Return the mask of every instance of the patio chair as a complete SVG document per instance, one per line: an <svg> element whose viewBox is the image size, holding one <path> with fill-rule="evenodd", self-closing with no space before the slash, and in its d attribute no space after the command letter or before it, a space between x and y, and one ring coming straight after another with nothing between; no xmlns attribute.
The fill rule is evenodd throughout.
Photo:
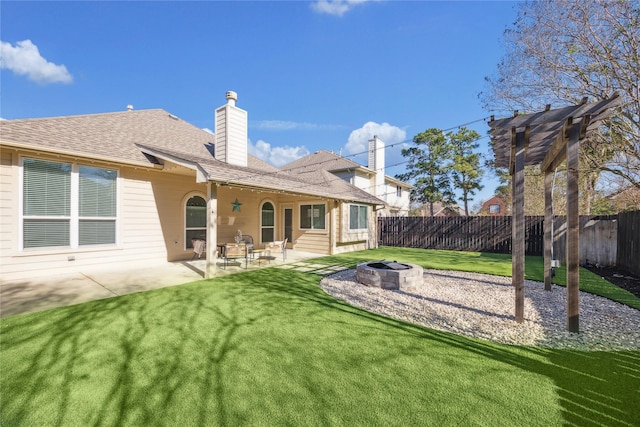
<svg viewBox="0 0 640 427"><path fill-rule="evenodd" d="M230 261L240 260L244 258L245 262L245 268L247 268L248 259L247 258L247 248L245 244L226 244L224 247L223 256L224 262L223 266L225 270ZM242 261L240 261L241 266Z"/></svg>
<svg viewBox="0 0 640 427"><path fill-rule="evenodd" d="M286 238L282 241L278 241L270 242L265 244L265 250L266 250L272 255L275 253L282 253L283 259L283 263L286 259L286 250L287 238Z"/></svg>
<svg viewBox="0 0 640 427"><path fill-rule="evenodd" d="M242 235L242 239L239 241L245 243L247 252L247 256L252 259L253 259L254 255L254 240L252 236L250 235Z"/></svg>
<svg viewBox="0 0 640 427"><path fill-rule="evenodd" d="M197 256L200 260L202 253L206 252L206 241L201 239L192 239L191 242L192 242L193 250L194 253L191 260L194 260Z"/></svg>

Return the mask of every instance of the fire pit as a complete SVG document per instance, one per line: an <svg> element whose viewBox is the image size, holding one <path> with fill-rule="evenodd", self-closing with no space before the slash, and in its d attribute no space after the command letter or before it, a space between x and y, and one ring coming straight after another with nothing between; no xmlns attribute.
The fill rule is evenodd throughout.
<svg viewBox="0 0 640 427"><path fill-rule="evenodd" d="M356 272L356 282L369 286L379 287L383 289L397 290L401 287L418 285L423 283L423 268L417 265L403 263L399 263L395 261L383 261L367 262L357 265Z"/></svg>

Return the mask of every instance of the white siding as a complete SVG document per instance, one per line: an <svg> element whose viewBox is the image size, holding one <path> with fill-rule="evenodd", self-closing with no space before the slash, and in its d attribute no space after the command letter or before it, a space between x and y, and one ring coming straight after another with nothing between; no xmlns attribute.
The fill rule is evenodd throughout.
<svg viewBox="0 0 640 427"><path fill-rule="evenodd" d="M335 253L342 253L366 249L375 247L375 223L377 220L372 208L369 206L367 216L369 227L367 230L350 230L349 225L350 203L341 203L338 208L337 229L337 243Z"/></svg>
<svg viewBox="0 0 640 427"><path fill-rule="evenodd" d="M14 168L14 163L17 163L17 156L15 152L11 152L7 150L0 150L0 271L4 271L6 267L6 261L13 250L13 244L17 245L17 240L18 204L17 195L13 190L17 184L17 168Z"/></svg>
<svg viewBox="0 0 640 427"><path fill-rule="evenodd" d="M380 212L380 215L385 216L395 215L402 216L407 216L410 208L410 192L408 188L402 186L402 193L400 197L397 196L397 184L392 181L387 181L384 186L386 195L384 199L388 205L384 210Z"/></svg>
<svg viewBox="0 0 640 427"><path fill-rule="evenodd" d="M353 185L354 185L359 188L370 193L371 193L371 180L368 175L362 174L356 174L353 178Z"/></svg>
<svg viewBox="0 0 640 427"><path fill-rule="evenodd" d="M353 184L353 179L354 173L350 171L341 171L333 173L335 174L335 175L343 180L348 183Z"/></svg>

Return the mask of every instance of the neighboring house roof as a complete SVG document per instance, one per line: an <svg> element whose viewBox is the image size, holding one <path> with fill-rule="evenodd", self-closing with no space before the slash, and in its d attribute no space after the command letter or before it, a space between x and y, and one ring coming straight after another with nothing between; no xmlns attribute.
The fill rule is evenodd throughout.
<svg viewBox="0 0 640 427"><path fill-rule="evenodd" d="M369 174L373 174L375 172L354 161L329 151L324 150L320 150L316 152L303 157L285 165L280 169L289 171L306 170L315 170L322 169L331 172L335 172L347 170L353 170L357 169Z"/></svg>
<svg viewBox="0 0 640 427"><path fill-rule="evenodd" d="M640 189L632 185L629 185L619 189L606 197L606 198L610 200L616 210L636 210L640 209Z"/></svg>
<svg viewBox="0 0 640 427"><path fill-rule="evenodd" d="M434 216L440 216L445 215L448 213L451 215L464 216L464 211L461 207L456 204L444 204L440 202L434 202L433 207ZM428 203L424 203L420 208L421 213L426 216L426 215L430 214L430 207Z"/></svg>
<svg viewBox="0 0 640 427"><path fill-rule="evenodd" d="M503 199L495 195L482 203L479 213L497 216L503 216L507 214L508 207L505 203ZM496 212L491 212L491 206L499 206L499 210Z"/></svg>
<svg viewBox="0 0 640 427"><path fill-rule="evenodd" d="M210 150L214 147L215 136L161 109L98 114L34 119L6 120L0 121L0 140L2 144L21 148L60 153L85 158L92 158L132 165L153 166L155 157L165 161L170 161L194 169L201 180L212 180L222 184L229 184L360 202L383 205L383 201L343 181L319 176L306 176L300 173L291 173L280 170L252 156L248 156L248 167L230 165L214 158Z"/></svg>
<svg viewBox="0 0 640 427"><path fill-rule="evenodd" d="M335 153L324 150L320 150L282 166L281 170L289 171L293 173L310 173L311 171L324 170L333 173L348 170L357 170L370 175L376 172L352 160ZM385 180L405 188L412 188L412 185L387 175L385 175Z"/></svg>
<svg viewBox="0 0 640 427"><path fill-rule="evenodd" d="M407 183L403 181L397 179L393 177L386 175L385 176L385 180L391 183L408 189L413 188L413 185Z"/></svg>
<svg viewBox="0 0 640 427"><path fill-rule="evenodd" d="M504 205L504 201L500 198L497 196L492 196L492 197L485 201L482 205L483 207L488 206L492 204L497 204Z"/></svg>

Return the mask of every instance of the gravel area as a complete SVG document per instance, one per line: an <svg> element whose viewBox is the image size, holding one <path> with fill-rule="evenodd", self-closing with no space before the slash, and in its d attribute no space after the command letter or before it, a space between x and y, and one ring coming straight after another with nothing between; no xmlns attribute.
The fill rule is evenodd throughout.
<svg viewBox="0 0 640 427"><path fill-rule="evenodd" d="M551 292L545 291L543 283L525 280L525 321L519 325L514 319L515 298L511 278L454 271L424 270L424 284L395 291L366 286L355 282L355 270L346 270L323 278L320 285L325 292L351 304L369 311L435 329L506 344L554 348L589 350L640 350L640 311L602 297L580 291L580 333L569 333L566 329L566 288L554 285Z"/></svg>

